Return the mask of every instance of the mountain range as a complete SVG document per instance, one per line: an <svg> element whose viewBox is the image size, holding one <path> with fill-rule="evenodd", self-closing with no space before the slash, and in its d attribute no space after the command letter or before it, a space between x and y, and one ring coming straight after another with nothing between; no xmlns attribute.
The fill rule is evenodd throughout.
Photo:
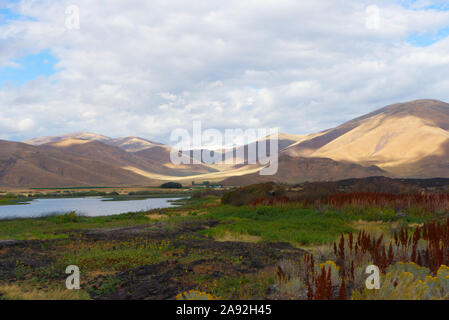
<svg viewBox="0 0 449 320"><path fill-rule="evenodd" d="M203 181L219 181L227 185L243 185L267 181L298 183L306 181L325 181L376 176L419 178L449 177L449 104L435 100L418 100L409 102L394 104L349 121L335 128L307 135L279 134L279 170L274 176L262 176L257 172L263 167L258 164L248 164L247 157L248 145L242 146L245 157L242 165L212 165L203 163L192 165L175 165L170 162L170 146L137 137L113 138L86 132L49 137L41 137L21 142L16 142L0 140L0 186L11 187L125 186L158 185L165 181L176 181L186 184ZM237 150L215 151L224 154ZM193 153L186 157L193 158Z"/></svg>

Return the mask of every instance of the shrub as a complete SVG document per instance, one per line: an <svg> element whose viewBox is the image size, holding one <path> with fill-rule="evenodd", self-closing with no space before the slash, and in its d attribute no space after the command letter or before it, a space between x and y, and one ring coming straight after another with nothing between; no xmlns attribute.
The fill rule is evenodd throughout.
<svg viewBox="0 0 449 320"><path fill-rule="evenodd" d="M175 182L168 182L163 184L159 187L161 188L176 189L180 189L182 188L182 184Z"/></svg>
<svg viewBox="0 0 449 320"><path fill-rule="evenodd" d="M60 224L64 223L79 222L80 220L80 216L74 211L68 213L60 215L56 215L48 217L48 220L52 221L56 223L60 223Z"/></svg>
<svg viewBox="0 0 449 320"><path fill-rule="evenodd" d="M420 267L412 263L398 263L390 268L387 274L381 276L381 288L378 290L370 290L366 289L360 290L355 290L352 295L352 300L440 300L449 298L449 268L443 265L439 269L435 277L430 276L430 270L426 268Z"/></svg>
<svg viewBox="0 0 449 320"><path fill-rule="evenodd" d="M285 190L283 186L276 185L275 183L270 182L266 183L258 184L240 188L229 192L223 195L222 200L222 204L231 204L236 206L249 205L260 205L258 204L267 205L272 205L279 202L287 202L289 199L285 195Z"/></svg>
<svg viewBox="0 0 449 320"><path fill-rule="evenodd" d="M415 281L413 274L406 272L393 271L386 274L385 276L381 276L381 285L379 290L370 290L366 288L360 291L356 289L353 293L351 299L354 300L419 300L423 299L426 289L422 282L418 281Z"/></svg>
<svg viewBox="0 0 449 320"><path fill-rule="evenodd" d="M176 296L176 300L217 300L213 296L207 293L198 291L196 290L192 290L187 292L181 293Z"/></svg>
<svg viewBox="0 0 449 320"><path fill-rule="evenodd" d="M307 272L303 272L304 283L299 284L284 272L287 268L278 269L278 276L281 281L286 279L297 288L302 290L296 296L304 296L304 284L307 284L307 299L336 299L339 276L341 280L338 299L349 297L356 300L430 300L449 299L449 256L449 219L444 222L439 221L427 223L418 226L412 231L405 227L393 233L391 241L383 235L377 236L372 235L362 230L356 234L350 233L346 236L341 235L340 240L333 243L333 253L326 257L325 263L321 263L318 268L313 255L306 255L306 259L298 264ZM365 267L372 264L377 265L381 272L381 287L378 291L365 288ZM291 288L281 287L281 291L291 296ZM348 287L351 292L346 294Z"/></svg>
<svg viewBox="0 0 449 320"><path fill-rule="evenodd" d="M387 208L393 209L396 212L403 212L408 215L416 217L422 217L428 215L428 213L442 213L449 212L449 194L445 193L419 194L397 194L374 192L354 192L350 193L339 193L330 195L324 199L324 203L336 208L356 207L363 208L373 207L382 209Z"/></svg>

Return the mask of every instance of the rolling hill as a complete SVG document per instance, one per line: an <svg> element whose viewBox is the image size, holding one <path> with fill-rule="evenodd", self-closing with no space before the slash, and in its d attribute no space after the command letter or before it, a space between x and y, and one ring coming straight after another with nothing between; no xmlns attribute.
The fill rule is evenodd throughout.
<svg viewBox="0 0 449 320"><path fill-rule="evenodd" d="M142 185L155 183L152 180L124 169L119 166L101 161L90 159L74 154L65 152L56 148L43 147L38 147L16 142L12 142L0 140L0 186L15 187L59 187L80 186L125 185Z"/></svg>
<svg viewBox="0 0 449 320"><path fill-rule="evenodd" d="M86 132L76 132L78 133L73 133L60 135L56 136L47 136L35 138L23 141L24 143L36 146L52 143L64 140L70 140L70 139L91 141L93 140L102 141L106 141L111 140L110 138L100 135L92 133Z"/></svg>
<svg viewBox="0 0 449 320"><path fill-rule="evenodd" d="M144 150L155 147L164 147L164 145L160 143L150 141L142 138L136 137L126 137L124 138L110 139L105 141L105 143L114 146L118 147L128 152L137 152L143 150Z"/></svg>
<svg viewBox="0 0 449 320"><path fill-rule="evenodd" d="M90 141L86 140L66 139L68 140L61 140L53 143L45 144L40 146L40 150L53 150L61 151L66 155L80 156L87 159L99 161L121 167L135 167L147 171L163 174L170 174L174 172L159 162L153 160L140 157L131 152L127 152L121 148L95 140Z"/></svg>
<svg viewBox="0 0 449 320"><path fill-rule="evenodd" d="M417 100L388 106L354 119L334 128L303 137L280 152L280 171L271 179L275 181L290 182L294 180L298 182L307 181L319 181L323 179L338 180L343 174L343 178L362 177L366 173L371 174L378 173L383 176L410 178L433 178L438 177L445 178L449 177L449 104L436 100ZM261 177L256 174L227 179L224 183L235 184L249 184L253 182L267 181L267 178ZM329 165L333 170L321 166L322 170L331 171L320 173L313 170L321 161L317 159L332 159L341 165ZM356 164L362 167L349 169L345 164ZM304 166L303 162L307 162L314 166ZM288 173L284 172L286 167L291 167Z"/></svg>
<svg viewBox="0 0 449 320"><path fill-rule="evenodd" d="M135 152L143 150L157 146L165 146L162 144L157 142L153 142L142 138L136 137L125 137L113 139L105 136L92 133L88 132L80 132L76 133L66 134L55 136L50 136L40 137L28 140L23 141L24 143L32 145L37 146L59 142L65 141L69 145L71 140L78 144L80 143L80 140L87 141L99 141L109 145L115 146L129 152ZM63 145L63 143L58 145Z"/></svg>
<svg viewBox="0 0 449 320"><path fill-rule="evenodd" d="M361 178L379 176L388 176L389 173L375 166L366 167L353 163L340 162L325 158L316 158L294 157L286 155L282 155L279 159L279 167L277 173L272 176L264 176L260 175L256 172L248 175L230 177L223 181L223 185L231 185L244 186L259 183L272 181L293 184L309 181L335 181L350 178Z"/></svg>
<svg viewBox="0 0 449 320"><path fill-rule="evenodd" d="M391 105L345 123L340 126L326 131L289 147L284 153L291 156L324 157L339 161L353 162L364 165L375 165L395 175L403 177L449 177L449 162L447 146L449 142L449 104L435 100L418 100L410 102Z"/></svg>
<svg viewBox="0 0 449 320"><path fill-rule="evenodd" d="M387 106L328 130L303 136L284 134L279 134L279 171L273 176L259 176L261 165L248 165L248 151L253 145L246 145L217 152L222 156L239 154L236 150L243 151L242 164L207 164L175 165L170 162L170 146L137 137L113 138L86 132L31 139L23 143L0 141L0 185L30 186L120 185L155 184L170 180L188 183L192 181L221 181L233 185L270 181L293 183L379 176L419 178L449 177L449 104L435 100L418 100Z"/></svg>

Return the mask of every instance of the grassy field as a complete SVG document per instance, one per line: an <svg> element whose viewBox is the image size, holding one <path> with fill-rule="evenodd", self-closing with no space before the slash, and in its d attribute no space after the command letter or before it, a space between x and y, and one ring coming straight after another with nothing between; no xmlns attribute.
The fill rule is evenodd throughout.
<svg viewBox="0 0 449 320"><path fill-rule="evenodd" d="M286 274L307 256L301 248L316 253L317 267L329 260L338 260L338 253L333 253L333 243L338 242L342 234L356 234L360 229L369 230L371 234L386 234L384 240L392 239L394 233L404 227L412 232L417 226L435 219L442 219L444 215L414 209L408 215L400 214L393 209L379 206L342 206L337 209L316 207L299 203L284 203L269 205L250 205L242 206L222 205L220 197L209 196L186 200L178 200L179 207L102 217L81 217L73 213L65 215L33 219L0 220L0 240L26 240L13 245L0 245L0 297L4 299L33 298L52 299L95 299L99 298L126 299L138 299L149 298L140 294L149 290L144 286L153 286L151 298L158 299L200 297L211 297L223 299L307 298L306 289L295 273L288 276L288 282L279 271ZM75 293L64 290L65 266L73 264L79 266L82 274L81 289ZM273 284L279 289L274 295Z"/></svg>
<svg viewBox="0 0 449 320"><path fill-rule="evenodd" d="M76 213L41 218L4 220L0 222L0 239L41 239L68 238L71 230L99 228L111 228L151 223L155 223L162 219L167 224L175 224L181 221L190 220L217 220L221 222L218 226L199 232L213 238L219 238L225 234L246 235L258 237L263 241L272 242L288 242L294 245L308 245L330 243L344 233L348 233L355 230L352 226L353 222L358 220L387 222L398 221L405 223L420 223L428 220L429 216L403 217L398 217L390 210L370 208L363 209L347 208L341 211L335 210L318 211L302 204L286 204L270 206L246 206L236 207L229 205L221 205L219 198L211 196L206 198L185 201L179 200L180 207L156 210L158 218L153 220L148 212L138 212L119 215L100 217L89 217L77 216Z"/></svg>
<svg viewBox="0 0 449 320"><path fill-rule="evenodd" d="M31 240L68 239L72 230L100 228L113 228L129 226L148 223L149 219L143 213L133 213L118 215L99 217L85 217L76 215L76 213L72 213L63 215L32 219L9 219L0 221L0 240L12 239L23 240Z"/></svg>
<svg viewBox="0 0 449 320"><path fill-rule="evenodd" d="M436 215L422 212L405 216L396 215L395 210L386 208L374 207L358 207L350 206L340 209L332 209L318 210L312 207L299 203L287 203L285 204L249 206L243 206L237 207L229 205L222 205L209 208L208 213L200 217L204 219L216 219L223 222L216 227L202 231L202 233L218 239L227 234L234 234L237 238L248 235L260 238L261 241L274 242L280 241L289 243L296 246L311 245L317 245L331 243L343 233L355 232L357 222L380 222L374 225L379 230L388 225L405 225L430 221ZM370 228L373 229L373 223Z"/></svg>
<svg viewBox="0 0 449 320"><path fill-rule="evenodd" d="M11 205L16 205L25 204L28 200L29 202L29 198L21 198L23 197L11 198L13 197L8 198L4 197L6 198L0 198L0 206Z"/></svg>
<svg viewBox="0 0 449 320"><path fill-rule="evenodd" d="M294 245L315 244L319 244L332 242L342 233L354 231L347 223L347 220L337 212L331 212L321 213L314 210L305 208L300 205L286 205L270 207L266 206L248 207L242 207L234 208L230 206L223 206L210 210L209 214L204 216L204 218L220 219L223 223L214 228L203 231L203 233L214 238L219 238L229 233L237 236L246 235L258 237L263 241L271 242L282 241L288 242Z"/></svg>

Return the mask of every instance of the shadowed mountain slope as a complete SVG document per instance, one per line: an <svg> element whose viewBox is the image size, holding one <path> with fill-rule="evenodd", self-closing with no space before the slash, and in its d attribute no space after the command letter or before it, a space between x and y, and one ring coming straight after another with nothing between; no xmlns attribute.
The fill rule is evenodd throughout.
<svg viewBox="0 0 449 320"><path fill-rule="evenodd" d="M0 140L0 185L11 187L54 187L75 186L128 185L142 185L154 183L155 181L121 168L121 167L114 164L82 157L78 155L49 147L39 147L28 145L23 143L11 142Z"/></svg>
<svg viewBox="0 0 449 320"><path fill-rule="evenodd" d="M353 162L364 165L375 165L395 175L407 177L449 177L448 163L445 159L449 154L446 146L449 142L449 104L435 100L417 100L415 101L391 105L350 121L340 126L310 137L291 146L284 151L285 155L307 157L324 157L339 161Z"/></svg>
<svg viewBox="0 0 449 320"><path fill-rule="evenodd" d="M232 177L224 180L222 184L229 185L234 185L241 186L270 181L288 183L292 184L301 183L307 181L332 181L350 178L359 178L377 176L388 176L389 174L383 170L375 166L364 167L360 165L352 163L339 162L325 158L313 158L295 157L284 155L279 158L279 167L277 173L271 176L262 176L257 173L236 177Z"/></svg>
<svg viewBox="0 0 449 320"><path fill-rule="evenodd" d="M279 172L273 176L260 176L256 171L261 165L248 165L248 152L256 143L222 151L215 151L223 160L226 154L237 155L236 149L244 152L239 164L192 164L191 155L187 157L191 164L173 165L170 160L171 147L145 139L134 137L112 139L104 136L91 133L79 133L32 139L25 142L31 145L21 144L5 145L2 151L0 183L17 185L39 183L58 185L76 185L113 183L132 184L164 180L189 181L189 177L198 182L204 180L219 181L225 179L226 184L249 184L257 182L271 181L295 183L306 181L318 181L375 176L385 176L411 178L449 177L449 104L435 100L418 100L388 106L354 119L334 128L321 132L303 136L279 134Z"/></svg>

